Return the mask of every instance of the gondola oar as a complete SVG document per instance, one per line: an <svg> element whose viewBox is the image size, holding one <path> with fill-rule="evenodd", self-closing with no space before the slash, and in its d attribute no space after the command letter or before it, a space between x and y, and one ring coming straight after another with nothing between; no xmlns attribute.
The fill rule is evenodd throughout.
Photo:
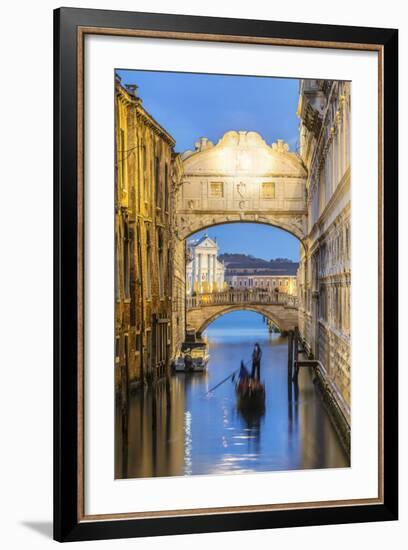
<svg viewBox="0 0 408 550"><path fill-rule="evenodd" d="M207 395L212 392L217 388L235 375L235 373L240 369L237 369L230 374L224 379L212 388L205 393L205 395Z"/></svg>
<svg viewBox="0 0 408 550"><path fill-rule="evenodd" d="M233 371L233 372L220 382L204 394L206 396L217 388L235 375L240 369L240 368L237 369ZM246 364L251 360L248 360L245 364L246 367Z"/></svg>

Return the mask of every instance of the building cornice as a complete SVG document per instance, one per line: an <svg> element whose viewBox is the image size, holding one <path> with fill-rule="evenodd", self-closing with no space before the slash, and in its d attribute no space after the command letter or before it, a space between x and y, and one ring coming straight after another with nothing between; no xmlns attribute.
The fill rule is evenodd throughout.
<svg viewBox="0 0 408 550"><path fill-rule="evenodd" d="M115 85L116 89L116 93L120 101L122 101L125 105L134 109L137 117L140 117L145 125L152 129L154 133L166 141L171 147L175 146L176 142L174 138L155 120L153 116L148 113L142 106L142 100L139 98L130 94L117 80Z"/></svg>
<svg viewBox="0 0 408 550"><path fill-rule="evenodd" d="M283 173L269 173L271 172L255 174L249 171L247 172L242 171L242 172L237 171L235 174L229 172L224 173L220 172L203 172L201 173L184 171L184 177L187 178L216 177L223 178L229 178L233 179L240 178L256 179L261 178L281 178L299 180L304 180L304 176L300 175L287 174Z"/></svg>

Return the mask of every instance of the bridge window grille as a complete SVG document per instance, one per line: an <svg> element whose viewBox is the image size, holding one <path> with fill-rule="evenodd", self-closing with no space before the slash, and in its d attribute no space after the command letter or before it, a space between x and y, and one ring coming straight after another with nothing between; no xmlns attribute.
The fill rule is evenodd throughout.
<svg viewBox="0 0 408 550"><path fill-rule="evenodd" d="M265 199L275 199L275 183L273 182L264 182L266 183L262 183L261 193L261 197Z"/></svg>
<svg viewBox="0 0 408 550"><path fill-rule="evenodd" d="M223 182L211 182L210 185L210 190L209 194L210 198L223 198L224 196L224 186Z"/></svg>

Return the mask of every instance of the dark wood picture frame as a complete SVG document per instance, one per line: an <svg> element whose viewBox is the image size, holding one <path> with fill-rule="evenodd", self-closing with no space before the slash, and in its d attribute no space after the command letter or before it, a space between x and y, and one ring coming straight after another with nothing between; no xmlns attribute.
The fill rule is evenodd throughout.
<svg viewBox="0 0 408 550"><path fill-rule="evenodd" d="M54 12L54 323L54 538L59 541L66 541L271 528L280 527L395 520L398 512L398 442L397 305L397 258L398 238L397 234L398 88L398 31L393 29L354 27L112 11L61 8ZM195 512L181 510L177 513L89 517L84 514L83 441L83 255L83 72L83 39L87 33L227 42L252 43L378 51L379 62L379 168L379 291L379 387L379 498L345 502L295 503L288 505L199 510Z"/></svg>

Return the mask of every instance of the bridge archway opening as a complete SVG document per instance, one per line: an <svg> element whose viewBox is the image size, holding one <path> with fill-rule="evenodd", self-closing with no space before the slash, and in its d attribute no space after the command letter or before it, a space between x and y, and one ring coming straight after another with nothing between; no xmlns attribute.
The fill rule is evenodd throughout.
<svg viewBox="0 0 408 550"><path fill-rule="evenodd" d="M219 319L232 313L239 312L243 312L247 311L252 312L262 317L267 319L272 322L275 327L282 333L285 333L285 329L279 319L266 310L263 310L262 308L247 306L249 307L238 306L233 307L229 307L215 314L204 322L200 328L198 334L203 334L213 323Z"/></svg>
<svg viewBox="0 0 408 550"><path fill-rule="evenodd" d="M242 290L264 286L264 290L288 293L292 294L296 289L296 281L297 269L301 254L301 247L305 244L292 232L275 225L262 222L253 223L248 221L239 222L230 221L226 223L207 225L205 229L190 234L190 238L185 241L186 266L185 289L187 297L197 294L218 292L234 288Z"/></svg>
<svg viewBox="0 0 408 550"><path fill-rule="evenodd" d="M241 225L250 226L262 226L274 230L278 230L296 240L305 252L306 250L306 246L305 239L300 236L299 232L294 229L291 229L277 222L273 223L268 221L253 219L247 219L229 220L229 216L225 216L225 219L221 219L218 221L206 222L204 221L200 227L193 230L182 236L187 244L189 240L190 240L201 235L203 233L210 231L212 234L217 228L221 228L225 226L237 226Z"/></svg>

